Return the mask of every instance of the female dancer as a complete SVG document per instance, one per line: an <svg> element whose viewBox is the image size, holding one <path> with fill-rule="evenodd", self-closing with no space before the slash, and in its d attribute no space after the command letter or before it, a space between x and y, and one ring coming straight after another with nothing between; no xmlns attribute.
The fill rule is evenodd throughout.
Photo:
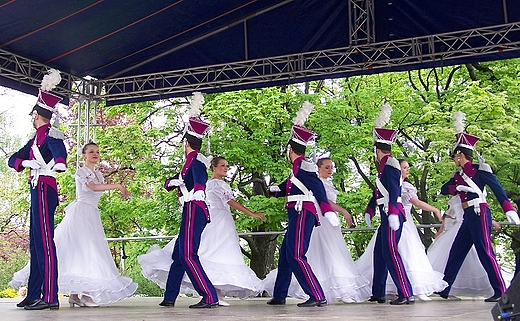
<svg viewBox="0 0 520 321"><path fill-rule="evenodd" d="M205 228L201 237L201 242L198 253L202 265L208 277L217 290L220 305L230 305L220 298L225 296L245 298L255 296L263 291L261 280L257 278L255 274L246 264L240 249L239 240L230 207L249 215L264 220L264 214L252 212L234 199L231 189L223 180L228 170L228 163L223 157L214 157L211 162L212 178L206 183L206 193L209 204L211 222ZM138 257L138 261L141 266L143 275L164 289L171 261L171 253L175 240L173 240L162 249L155 245L150 248L147 253ZM181 293L193 293L192 285L188 278L184 276Z"/></svg>
<svg viewBox="0 0 520 321"><path fill-rule="evenodd" d="M356 268L341 232L341 226L332 226L328 220L320 220L321 225L315 228L311 236L309 248L306 254L308 261L312 268L322 287L328 302L341 301L345 303L360 302L367 300L371 293L370 282L359 274ZM352 218L349 212L336 203L338 192L334 187L330 179L334 170L333 163L330 158L323 158L318 161L318 174L324 185L330 205L337 212L342 214L348 227L352 225ZM292 297L305 299L309 297L303 291L293 275L288 294ZM272 293L277 270L273 270L266 277L264 281L267 292Z"/></svg>
<svg viewBox="0 0 520 321"><path fill-rule="evenodd" d="M424 210L433 212L439 220L442 220L440 210L418 199L417 194L417 189L405 179L408 177L410 168L407 160L399 160L401 167L401 175L403 180L401 196L403 206L405 210L406 216L400 241L398 245L401 256L403 260L406 271L412 285L413 291L416 297L423 301L428 301L432 300L428 296L445 288L448 284L442 280L443 275L433 269L426 255L424 246L420 238L411 213L412 205ZM372 280L373 263L372 259L376 233L369 243L365 252L356 262L358 270L368 279ZM396 293L396 288L391 278L387 278L387 293Z"/></svg>
<svg viewBox="0 0 520 321"><path fill-rule="evenodd" d="M452 197L448 203L449 207L445 214L445 218L442 225L437 234L434 241L428 249L428 257L434 270L438 271L442 273L444 271L452 244L462 223L464 214L459 195ZM487 297L493 295L494 291L490 284L488 277L478 257L475 247L473 245L466 257L449 293L455 295L483 296ZM502 274L508 287L512 277L511 273L502 270ZM492 220L493 230L500 230L500 224Z"/></svg>
<svg viewBox="0 0 520 321"><path fill-rule="evenodd" d="M101 221L98 203L103 191L112 190L120 190L124 199L129 197L129 191L121 184L105 184L104 178L101 172L95 168L100 158L99 147L92 141L83 147L82 152L85 164L75 172L76 190L76 199L65 208L66 215L62 221L55 229L55 238L58 260L58 284L60 293L70 294L69 303L72 307L76 305L82 307L95 307L112 303L131 296L137 288L137 284L129 278L120 275L112 258ZM18 287L26 282L25 272L26 266L23 270L16 272L10 284L14 287Z"/></svg>

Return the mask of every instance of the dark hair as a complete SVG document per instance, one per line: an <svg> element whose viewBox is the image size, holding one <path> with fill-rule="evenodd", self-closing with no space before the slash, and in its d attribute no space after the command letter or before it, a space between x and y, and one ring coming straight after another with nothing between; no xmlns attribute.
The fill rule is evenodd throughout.
<svg viewBox="0 0 520 321"><path fill-rule="evenodd" d="M293 141L294 140L289 140L288 144L290 145L294 153L295 152L297 155L301 156L305 156L306 146L300 144Z"/></svg>
<svg viewBox="0 0 520 321"><path fill-rule="evenodd" d="M200 151L202 143L202 139L195 137L186 133L184 136L184 137L187 141L192 149L195 150Z"/></svg>
<svg viewBox="0 0 520 321"><path fill-rule="evenodd" d="M464 154L467 160L472 161L473 159L473 152L470 150L463 147L458 147L454 150L453 154L452 158L453 158L459 153L460 153Z"/></svg>
<svg viewBox="0 0 520 321"><path fill-rule="evenodd" d="M214 168L217 167L221 160L226 160L225 158L220 156L218 156L214 157L211 161L210 166L211 164L210 168L212 172Z"/></svg>
<svg viewBox="0 0 520 321"><path fill-rule="evenodd" d="M399 159L398 158L399 164L401 164L405 161L408 162L408 160L403 158Z"/></svg>
<svg viewBox="0 0 520 321"><path fill-rule="evenodd" d="M322 158L318 159L317 164L318 167L321 167L323 165L324 161L328 160L332 161L331 158L327 157Z"/></svg>
<svg viewBox="0 0 520 321"><path fill-rule="evenodd" d="M97 144L91 141L90 142L84 145L82 149L82 154L85 154L88 147L89 146L98 146Z"/></svg>

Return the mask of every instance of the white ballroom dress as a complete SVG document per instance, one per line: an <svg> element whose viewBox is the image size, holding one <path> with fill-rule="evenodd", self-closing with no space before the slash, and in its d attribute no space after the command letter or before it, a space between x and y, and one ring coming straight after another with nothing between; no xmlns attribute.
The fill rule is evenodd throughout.
<svg viewBox="0 0 520 321"><path fill-rule="evenodd" d="M209 204L211 222L207 224L202 234L198 253L200 261L208 277L222 296L244 298L253 297L263 292L262 282L245 262L240 248L238 235L228 201L235 199L229 186L221 179L210 179L206 185L206 197ZM138 257L138 261L141 266L143 275L148 279L154 282L164 289L166 284L169 270L172 263L172 255L175 238L162 249L157 245L153 245L146 253ZM185 275L182 282L181 293L189 293L196 294L188 277Z"/></svg>
<svg viewBox="0 0 520 321"><path fill-rule="evenodd" d="M494 291L489 282L487 274L481 264L474 246L472 246L465 259L450 291L450 295L484 296L486 297L494 295ZM449 210L445 213L453 218L445 217L444 228L444 232L436 238L428 249L428 257L433 268L437 271L443 273L446 265L451 247L463 220L463 210L461 204L460 198L458 195L451 198L449 202ZM502 269L502 275L508 288L512 278L512 273Z"/></svg>
<svg viewBox="0 0 520 321"><path fill-rule="evenodd" d="M353 302L360 302L368 300L371 294L370 281L361 275L357 269L346 244L341 231L341 226L332 226L328 220L322 217L320 220L321 225L314 228L306 255L307 259L321 286L329 303L337 301L341 301L346 303ZM293 274L288 292L288 295L295 298L308 299L308 295L302 289ZM264 280L265 290L272 295L277 272L277 268L268 274ZM327 198L336 203L338 192L329 180L322 179L327 194Z"/></svg>
<svg viewBox="0 0 520 321"><path fill-rule="evenodd" d="M54 238L56 246L58 261L58 277L59 293L87 295L98 305L106 305L123 299L132 296L138 286L130 278L121 276L118 271L112 258L101 221L98 203L103 192L96 192L87 187L86 183L91 181L97 184L105 183L102 173L96 170L93 172L85 166L78 169L75 174L76 190L76 199L65 208L65 217L56 228ZM10 283L15 289L28 282L29 264L21 270L15 273Z"/></svg>
<svg viewBox="0 0 520 321"><path fill-rule="evenodd" d="M444 289L448 285L443 279L443 273L433 269L428 258L423 244L414 222L411 212L412 205L409 201L413 198L417 198L417 190L413 185L406 181L402 184L402 202L407 218L404 224L400 240L398 245L398 249L404 264L409 279L411 283L414 295L423 295L427 296ZM373 255L374 247L377 231L376 231L362 256L356 262L357 267L364 277L372 281L373 277ZM386 289L387 294L397 294L397 290L392 278L388 274Z"/></svg>

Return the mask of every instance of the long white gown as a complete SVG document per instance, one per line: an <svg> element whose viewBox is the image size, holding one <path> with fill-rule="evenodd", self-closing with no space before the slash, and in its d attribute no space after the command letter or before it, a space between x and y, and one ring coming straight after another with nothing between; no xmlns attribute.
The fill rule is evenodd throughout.
<svg viewBox="0 0 520 321"><path fill-rule="evenodd" d="M362 276L357 269L346 244L341 231L341 226L332 226L328 220L322 217L320 220L321 225L315 228L312 233L309 248L306 254L308 261L320 283L325 294L326 299L330 302L340 301L347 302L360 302L365 301L370 297L371 291L369 280ZM288 295L295 298L308 299L308 295L304 293L293 274L290 285ZM277 268L268 274L264 280L265 289L268 293L273 294ZM322 179L327 194L327 198L336 203L338 192L329 180Z"/></svg>
<svg viewBox="0 0 520 321"><path fill-rule="evenodd" d="M101 221L98 203L103 192L96 192L87 187L86 183L91 181L97 184L104 183L104 179L102 173L96 170L94 172L85 166L78 169L75 174L76 188L76 199L65 208L66 215L55 230L55 239L58 261L58 280L59 292L63 294L78 294L90 296L97 305L104 305L112 303L133 295L137 288L137 284L133 282L130 278L121 276L118 271L112 258ZM29 272L29 264L21 270L15 273L10 284L13 288L17 288L27 283Z"/></svg>
<svg viewBox="0 0 520 321"><path fill-rule="evenodd" d="M481 264L474 246L472 246L466 257L450 291L452 295L484 296L486 297L491 296L495 293L489 282L487 274ZM444 232L435 239L428 249L428 257L432 266L435 270L443 273L446 265L451 247L459 229L463 221L463 211L460 198L457 194L448 202L449 208L446 213L453 218L445 218ZM507 288L512 280L512 273L502 270L502 274Z"/></svg>
<svg viewBox="0 0 520 321"><path fill-rule="evenodd" d="M417 198L417 190L413 185L405 181L402 186L402 203L404 207L407 219L404 223L400 241L399 240L398 249L404 264L409 279L411 283L414 295L430 295L437 291L441 291L448 285L443 279L443 274L433 269L428 258L413 219L411 212L412 205L409 201L413 198ZM365 278L373 280L373 252L377 231L369 243L364 253L356 262L356 266ZM397 290L390 276L388 274L386 289L387 294L397 294Z"/></svg>
<svg viewBox="0 0 520 321"><path fill-rule="evenodd" d="M220 291L223 296L246 298L255 296L263 291L262 282L245 262L240 248L238 235L228 201L234 199L230 186L220 179L210 179L206 185L206 196L209 204L211 221L204 229L201 237L201 241L198 253L202 266L215 288ZM141 266L143 275L148 279L156 283L164 289L172 261L171 257L175 239L161 249L158 245L153 245L146 254L138 256L138 261ZM189 278L185 275L182 282L181 293L195 293Z"/></svg>

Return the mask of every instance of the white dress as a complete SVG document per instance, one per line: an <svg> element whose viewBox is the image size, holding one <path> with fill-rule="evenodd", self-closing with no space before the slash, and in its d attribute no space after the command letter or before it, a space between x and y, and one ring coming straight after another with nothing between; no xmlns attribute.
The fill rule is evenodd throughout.
<svg viewBox="0 0 520 321"><path fill-rule="evenodd" d="M365 301L370 297L371 291L369 280L359 274L357 269L346 244L341 231L341 226L332 226L328 220L322 217L320 220L321 225L315 228L312 233L308 250L306 254L307 259L321 286L325 294L326 299L330 302L340 301L347 302L360 302ZM301 288L293 274L289 289L288 295L296 298L307 299L308 297ZM338 192L329 180L322 179L327 195L327 198L336 203ZM265 289L268 293L273 294L277 268L268 274L264 280Z"/></svg>
<svg viewBox="0 0 520 321"><path fill-rule="evenodd" d="M490 296L495 293L489 282L487 274L481 264L474 246L472 246L465 259L449 293L455 295L484 296ZM461 204L460 198L457 194L448 202L449 208L446 213L454 218L445 218L444 232L436 238L428 249L428 257L432 266L435 270L443 273L446 265L451 247L463 220L463 211ZM502 274L507 288L512 280L512 273L502 270Z"/></svg>
<svg viewBox="0 0 520 321"><path fill-rule="evenodd" d="M234 199L229 185L219 179L210 179L206 185L206 195L209 205L211 222L207 224L202 234L198 253L200 261L205 271L215 288L220 291L221 295L233 297L245 298L255 296L263 291L262 282L245 262L240 248L238 235L228 202ZM162 248L154 244L147 253L138 257L138 261L141 266L143 275L164 289L172 261L171 257L175 239ZM182 282L181 293L195 293L189 278L185 275Z"/></svg>
<svg viewBox="0 0 520 321"><path fill-rule="evenodd" d="M407 219L404 223L400 240L398 244L398 249L404 264L406 272L412 286L414 295L430 295L434 292L441 291L448 285L443 279L443 273L433 269L427 256L422 242L414 222L411 212L412 205L410 201L413 198L417 198L417 190L413 185L405 181L402 186L402 203L406 213ZM373 253L377 230L368 245L364 253L356 262L357 267L363 276L371 280L373 279ZM397 294L397 290L392 278L388 274L387 281L386 292L389 294Z"/></svg>
<svg viewBox="0 0 520 321"><path fill-rule="evenodd" d="M56 246L58 262L58 278L59 292L65 294L80 294L89 296L97 305L104 305L112 303L133 295L137 288L137 284L133 282L130 278L121 276L118 271L112 258L101 221L98 203L103 192L95 192L86 186L86 182L93 182L97 184L105 183L102 173L96 170L92 172L87 166L78 169L75 174L76 188L76 199L65 208L66 215L56 228L54 238ZM11 283L16 288L27 283L29 271L28 264L23 270L16 272Z"/></svg>

